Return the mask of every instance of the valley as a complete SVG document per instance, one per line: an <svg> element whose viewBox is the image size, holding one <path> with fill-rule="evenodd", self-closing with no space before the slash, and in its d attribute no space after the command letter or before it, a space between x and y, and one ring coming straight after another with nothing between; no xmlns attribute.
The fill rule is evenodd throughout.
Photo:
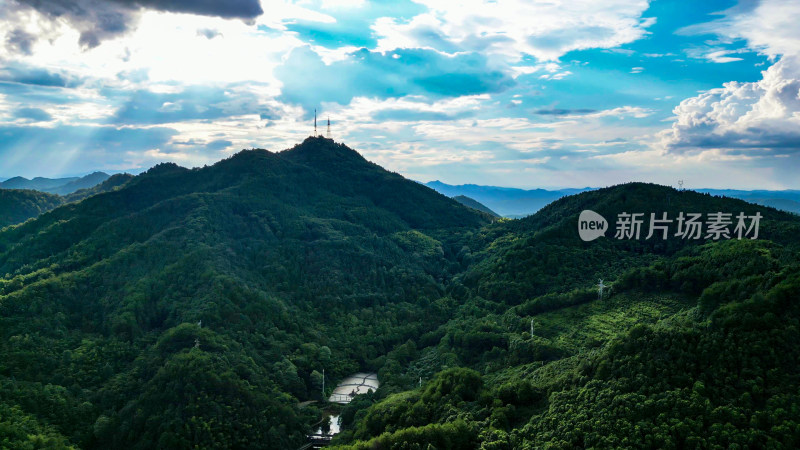
<svg viewBox="0 0 800 450"><path fill-rule="evenodd" d="M163 163L115 187L60 206L0 232L0 442L9 448L301 448L329 414L339 417L339 429L328 448L354 449L397 448L506 449L600 447L692 447L702 440L718 447L790 447L800 442L795 412L800 404L797 387L800 274L800 222L795 215L746 202L652 184L632 183L565 196L523 220L499 220L371 163L346 146L320 136L281 152L248 149L208 167L191 169ZM587 243L578 237L580 212L589 209L611 218L621 212L738 211L763 216L758 240L621 240L607 236ZM603 279L608 289L598 294L597 279Z"/></svg>

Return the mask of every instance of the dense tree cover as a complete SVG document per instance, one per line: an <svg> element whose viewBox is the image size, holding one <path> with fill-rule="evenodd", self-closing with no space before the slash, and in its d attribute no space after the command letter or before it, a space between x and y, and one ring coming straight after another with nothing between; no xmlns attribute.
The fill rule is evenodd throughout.
<svg viewBox="0 0 800 450"><path fill-rule="evenodd" d="M10 225L18 224L52 209L61 204L63 200L57 195L29 190L7 189L0 189L0 229Z"/></svg>
<svg viewBox="0 0 800 450"><path fill-rule="evenodd" d="M548 412L533 418L520 434L520 440L529 443L532 449L538 441L562 448L583 447L694 448L796 448L800 443L800 394L797 389L800 375L796 370L800 361L796 345L800 336L800 311L797 301L800 296L800 275L796 272L764 293L758 293L749 299L720 308L712 321L705 323L684 316L669 326L637 326L623 339L615 342L602 357L585 366L577 375L576 385L551 394Z"/></svg>
<svg viewBox="0 0 800 450"><path fill-rule="evenodd" d="M119 188L129 181L134 178L132 175L123 173L124 174L116 174L111 176L99 183L90 187L82 188L64 195L65 202L69 202L78 201L96 194L110 191Z"/></svg>
<svg viewBox="0 0 800 450"><path fill-rule="evenodd" d="M645 184L624 185L566 197L523 220L499 221L376 166L342 144L311 138L286 152L245 151L207 168L187 169L164 163L135 178L108 180L109 186L0 233L0 445L13 448L297 448L321 417L320 408L298 403L322 398L322 369L328 394L335 381L358 370L377 370L382 386L341 408L343 430L333 441L338 448L377 449L647 447L795 447L798 442L798 311L800 223L795 216L733 200ZM582 209L596 210L613 222L618 212L759 212L763 215L760 240L712 242L675 239L580 241L576 221ZM612 287L601 298L593 287L600 277Z"/></svg>
<svg viewBox="0 0 800 450"><path fill-rule="evenodd" d="M92 187L78 190L62 197L56 194L32 190L12 189L0 189L0 228L21 223L29 219L34 218L67 202L78 201L93 195L115 189L123 185L133 177L128 174L117 174ZM89 180L79 179L78 181L91 181Z"/></svg>
<svg viewBox="0 0 800 450"><path fill-rule="evenodd" d="M602 210L607 218L623 210L649 212L669 207L645 200L669 194L671 204L695 211L757 211L741 202L647 185L634 184L562 199L531 218L497 224L465 239L472 262L449 288L460 304L447 324L419 339L414 349L418 357L410 365L391 353L382 373L385 386L372 398L362 400L337 441L341 448L402 448L403 433L463 421L469 435L477 438L472 448L795 448L800 437L798 393L798 308L796 303L800 289L798 219L774 210L756 209L767 218L761 228L769 239L696 242L674 239L664 242L598 240L587 244L576 238L577 213L584 209ZM482 374L484 387L473 401L457 399L434 405L424 403L422 394L453 366L472 367ZM592 285L602 276L613 288L601 299ZM413 383L420 374L427 382L417 389Z"/></svg>
<svg viewBox="0 0 800 450"><path fill-rule="evenodd" d="M326 139L311 139L288 152L246 151L210 167L190 170L169 164L160 165L114 189L63 206L0 234L0 382L3 405L37 420L70 445L83 448L290 448L300 446L320 410L296 407L299 401L320 399L321 371L325 368L329 388L333 381L360 369L378 369L389 351L445 322L450 306L442 299L447 281L461 266L455 259L454 236L489 222L489 217L370 163L350 149Z"/></svg>
<svg viewBox="0 0 800 450"><path fill-rule="evenodd" d="M477 201L469 197L462 195L458 195L453 197L453 199L464 205L477 210L487 213L496 218L500 218L501 216L484 205Z"/></svg>

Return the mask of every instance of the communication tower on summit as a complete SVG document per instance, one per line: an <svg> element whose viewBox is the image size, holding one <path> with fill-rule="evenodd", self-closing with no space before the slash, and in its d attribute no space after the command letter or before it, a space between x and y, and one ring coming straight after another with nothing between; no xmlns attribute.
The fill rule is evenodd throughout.
<svg viewBox="0 0 800 450"><path fill-rule="evenodd" d="M318 131L317 120L317 111L318 110L314 109L314 126L313 137L323 137L321 133ZM329 139L331 139L331 127L330 118L328 115L327 120L327 132L325 136Z"/></svg>

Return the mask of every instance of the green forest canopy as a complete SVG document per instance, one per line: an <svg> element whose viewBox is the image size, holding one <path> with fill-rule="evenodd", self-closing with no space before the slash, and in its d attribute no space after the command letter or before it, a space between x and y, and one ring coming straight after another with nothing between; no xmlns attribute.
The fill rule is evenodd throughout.
<svg viewBox="0 0 800 450"><path fill-rule="evenodd" d="M33 220L0 231L0 444L14 448L298 448L321 415L317 407L298 408L298 402L320 398L319 373L324 367L330 382L360 370L378 371L382 386L377 392L360 396L341 411L344 429L334 442L343 448L742 447L791 447L799 445L797 356L799 268L797 216L735 200L635 183L565 197L526 219L491 223L493 218L370 163L348 147L323 138L311 138L286 152L245 151L209 167L188 169L165 163L110 190L53 209ZM621 212L727 211L763 214L760 239L723 241L578 239L577 215L590 208L609 218ZM599 299L594 286L601 277L612 286L611 294Z"/></svg>

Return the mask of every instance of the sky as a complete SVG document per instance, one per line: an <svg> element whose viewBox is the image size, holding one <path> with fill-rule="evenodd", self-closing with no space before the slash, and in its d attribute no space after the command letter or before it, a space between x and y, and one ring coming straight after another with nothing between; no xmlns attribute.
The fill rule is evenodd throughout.
<svg viewBox="0 0 800 450"><path fill-rule="evenodd" d="M73 176L96 171L141 170L167 160L188 167L208 165L246 148L287 149L313 133L314 110L320 111L321 132L329 116L333 138L361 152L368 159L412 179L528 188L601 187L636 180L690 188L800 189L800 2L793 0L730 1L640 0L445 1L439 0L198 1L186 0L0 0L0 177Z"/></svg>

